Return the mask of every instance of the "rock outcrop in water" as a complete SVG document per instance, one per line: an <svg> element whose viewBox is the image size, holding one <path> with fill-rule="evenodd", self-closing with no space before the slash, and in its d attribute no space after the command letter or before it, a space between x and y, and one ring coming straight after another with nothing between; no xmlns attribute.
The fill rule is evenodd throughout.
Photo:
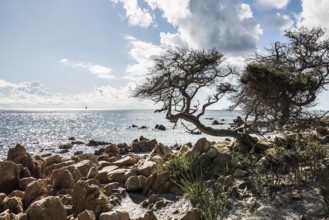
<svg viewBox="0 0 329 220"><path fill-rule="evenodd" d="M41 166L43 162L43 159L39 156L34 156L26 152L26 150L22 145L18 144L14 147L15 148L9 149L8 153L7 160L12 161L17 164L21 164L23 167L27 168L31 175L32 176L36 178L40 178L41 176Z"/></svg>
<svg viewBox="0 0 329 220"><path fill-rule="evenodd" d="M181 146L178 152L174 152L168 147L154 140L149 140L141 137L130 146L96 142L101 145L94 154L90 153L84 153L67 158L58 155L54 155L44 159L28 153L24 146L18 144L13 148L9 150L7 160L0 162L0 219L42 220L47 219L87 220L96 219L100 220L115 219L121 220L172 219L183 219L187 220L204 218L205 214L200 212L200 206L196 206L194 201L189 201L183 197L181 185L177 184L177 176L183 178L188 173L173 173L171 169L175 167L181 158L191 158L199 163L192 175L198 175L202 170L202 176L209 175L216 178L206 180L204 187L213 182L221 183L218 193L225 189L229 192L227 200L216 200L223 210L232 210L224 214L226 218L237 219L273 219L279 217L283 219L320 219L324 216L320 212L326 213L324 203L329 201L329 190L322 187L319 182L310 181L307 186L300 183L289 185L284 182L268 179L263 179L262 173L270 173L274 167L285 161L292 163L300 159L277 148L272 142L258 142L258 150L252 149L245 149L238 144L228 140L223 142L210 142L204 138L199 139L194 145L188 144ZM328 173L329 146L324 143L321 147L324 151L321 158L317 158L323 174ZM208 190L209 196L203 198L204 194L200 194L203 202L210 207L217 197L216 190ZM323 143L323 136L328 135L328 127L315 130ZM272 201L268 201L267 192L259 190L273 190ZM311 169L304 160L299 170ZM263 181L268 181L275 190L268 187ZM329 177L325 176L320 180L329 182ZM160 173L161 167L168 167L166 171ZM256 158L258 163L247 164ZM290 173L282 174L289 177ZM141 152L148 154L134 154ZM298 178L307 178L300 175ZM279 149L281 154L276 154Z"/></svg>

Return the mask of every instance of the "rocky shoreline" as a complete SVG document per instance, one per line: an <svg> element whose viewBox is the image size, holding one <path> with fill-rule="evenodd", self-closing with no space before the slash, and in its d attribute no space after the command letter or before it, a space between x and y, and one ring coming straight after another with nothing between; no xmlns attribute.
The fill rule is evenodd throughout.
<svg viewBox="0 0 329 220"><path fill-rule="evenodd" d="M96 148L94 153L77 152L74 156L68 158L58 155L51 155L46 158L28 153L23 145L18 144L8 151L7 159L0 162L0 220L14 219L21 220L49 220L53 219L84 220L94 219L135 220L173 219L191 220L203 218L197 205L193 204L184 194L185 193L175 179L171 172L165 171L160 172L162 167L168 167L173 159L184 156L194 158L206 165L204 169L206 173L213 173L214 180L205 181L221 181L223 188L229 197L223 219L326 219L323 215L317 216L328 198L323 191L327 190L317 185L315 181L305 178L305 186L299 182L293 182L289 181L277 183L273 180L280 188L276 190L274 198L265 192L260 192L260 189L271 189L266 185L258 187L255 177L262 172L268 176L269 164L282 159L277 153L278 149L272 142L258 142L252 150L255 155L250 154L251 150L228 139L222 142L210 142L203 138L199 139L194 145L190 143L182 146L175 153L168 147L154 140L142 138L137 139L129 146L125 144L118 145L104 142L89 141ZM328 143L322 143L320 167L324 172L328 170L329 147ZM252 165L243 165L243 158L248 158L256 162ZM321 135L325 134L323 141L329 135L328 128L323 128ZM309 165L304 161L299 169L309 169ZM68 149L72 146L62 145L61 149Z"/></svg>
<svg viewBox="0 0 329 220"><path fill-rule="evenodd" d="M176 193L178 189L173 184L169 184L169 175L157 175L152 173L156 165L164 162L164 157L169 158L175 156L171 149L155 141L141 137L133 142L131 146L111 144L103 142L90 141L89 144L97 147L94 154L77 152L70 158L66 158L59 155L53 155L44 159L40 156L28 153L23 145L18 144L8 151L7 159L0 162L0 219L156 219L155 214L151 211L153 207L172 206L175 211L172 215L180 219L193 208L186 199L177 197ZM135 154L140 152L149 153L142 157ZM69 149L69 145L62 145L61 149ZM158 197L155 193L164 194ZM161 215L168 215L168 212Z"/></svg>

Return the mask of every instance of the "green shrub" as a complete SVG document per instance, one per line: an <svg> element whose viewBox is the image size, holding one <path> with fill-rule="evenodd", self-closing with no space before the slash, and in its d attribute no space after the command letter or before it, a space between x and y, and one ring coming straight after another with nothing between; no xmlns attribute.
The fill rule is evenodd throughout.
<svg viewBox="0 0 329 220"><path fill-rule="evenodd" d="M264 195L274 199L279 189L280 191L282 184L304 184L311 181L314 181L316 177L321 171L321 162L322 156L320 143L315 140L307 138L299 138L294 140L292 145L290 147L282 145L268 150L266 158L269 160L270 166L261 173L254 173L251 179L258 195Z"/></svg>
<svg viewBox="0 0 329 220"><path fill-rule="evenodd" d="M193 180L198 178L203 177L202 165L197 156L191 157L192 158L186 157L186 154L181 154L167 161L164 165L160 165L156 167L156 172L160 173L165 172L169 172L171 175L173 181L179 185L179 183L180 185L182 180L186 180L193 181Z"/></svg>
<svg viewBox="0 0 329 220"><path fill-rule="evenodd" d="M209 175L207 171L209 168L204 165L197 155L193 156L186 156L186 154L181 154L169 160L164 165L156 167L156 172L160 173L165 171L170 172L173 181L180 187L187 199L189 199L194 207L196 207L202 219L209 220L214 220L220 218L222 219L227 214L228 208L227 210L228 205L229 191L230 187L223 187L224 183L218 180L216 182L213 178L213 175Z"/></svg>

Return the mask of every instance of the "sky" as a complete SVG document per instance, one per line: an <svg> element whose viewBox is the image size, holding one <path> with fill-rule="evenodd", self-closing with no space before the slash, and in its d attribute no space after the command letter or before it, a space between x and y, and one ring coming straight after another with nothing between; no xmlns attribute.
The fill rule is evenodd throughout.
<svg viewBox="0 0 329 220"><path fill-rule="evenodd" d="M216 48L225 54L227 62L238 67L244 65L246 58L256 51L261 52L277 41L285 41L284 31L303 26L309 27L320 26L329 30L329 1L323 0L126 0L0 0L0 108L83 108L87 106L94 109L137 109L154 108L153 102L131 98L131 92L135 86L145 78L145 74L152 65L152 59L167 49L173 47L188 47L198 49ZM321 93L317 106L322 109L329 109L329 91ZM221 109L227 108L229 104L226 100L214 107Z"/></svg>

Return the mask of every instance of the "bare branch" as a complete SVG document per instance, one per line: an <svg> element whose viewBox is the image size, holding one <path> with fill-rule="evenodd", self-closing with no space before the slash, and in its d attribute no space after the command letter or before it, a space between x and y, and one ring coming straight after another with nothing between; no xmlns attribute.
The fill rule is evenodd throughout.
<svg viewBox="0 0 329 220"><path fill-rule="evenodd" d="M225 94L236 91L234 87L225 81L225 77L237 75L233 67L225 67L221 65L224 60L224 55L217 50L213 49L207 51L203 50L197 50L182 48L175 48L177 49L167 51L155 59L153 68L147 74L147 78L144 83L138 86L134 92L134 97L148 98L157 103L163 103L162 108L156 111L166 111L166 118L176 126L179 119L187 121L193 124L200 131L204 133L216 136L230 136L238 139L242 141L245 136L237 131L226 129L215 129L211 127L204 126L199 120L204 114L208 107L218 102ZM203 87L213 92L208 100L203 101L195 100ZM196 130L188 130L193 133Z"/></svg>

